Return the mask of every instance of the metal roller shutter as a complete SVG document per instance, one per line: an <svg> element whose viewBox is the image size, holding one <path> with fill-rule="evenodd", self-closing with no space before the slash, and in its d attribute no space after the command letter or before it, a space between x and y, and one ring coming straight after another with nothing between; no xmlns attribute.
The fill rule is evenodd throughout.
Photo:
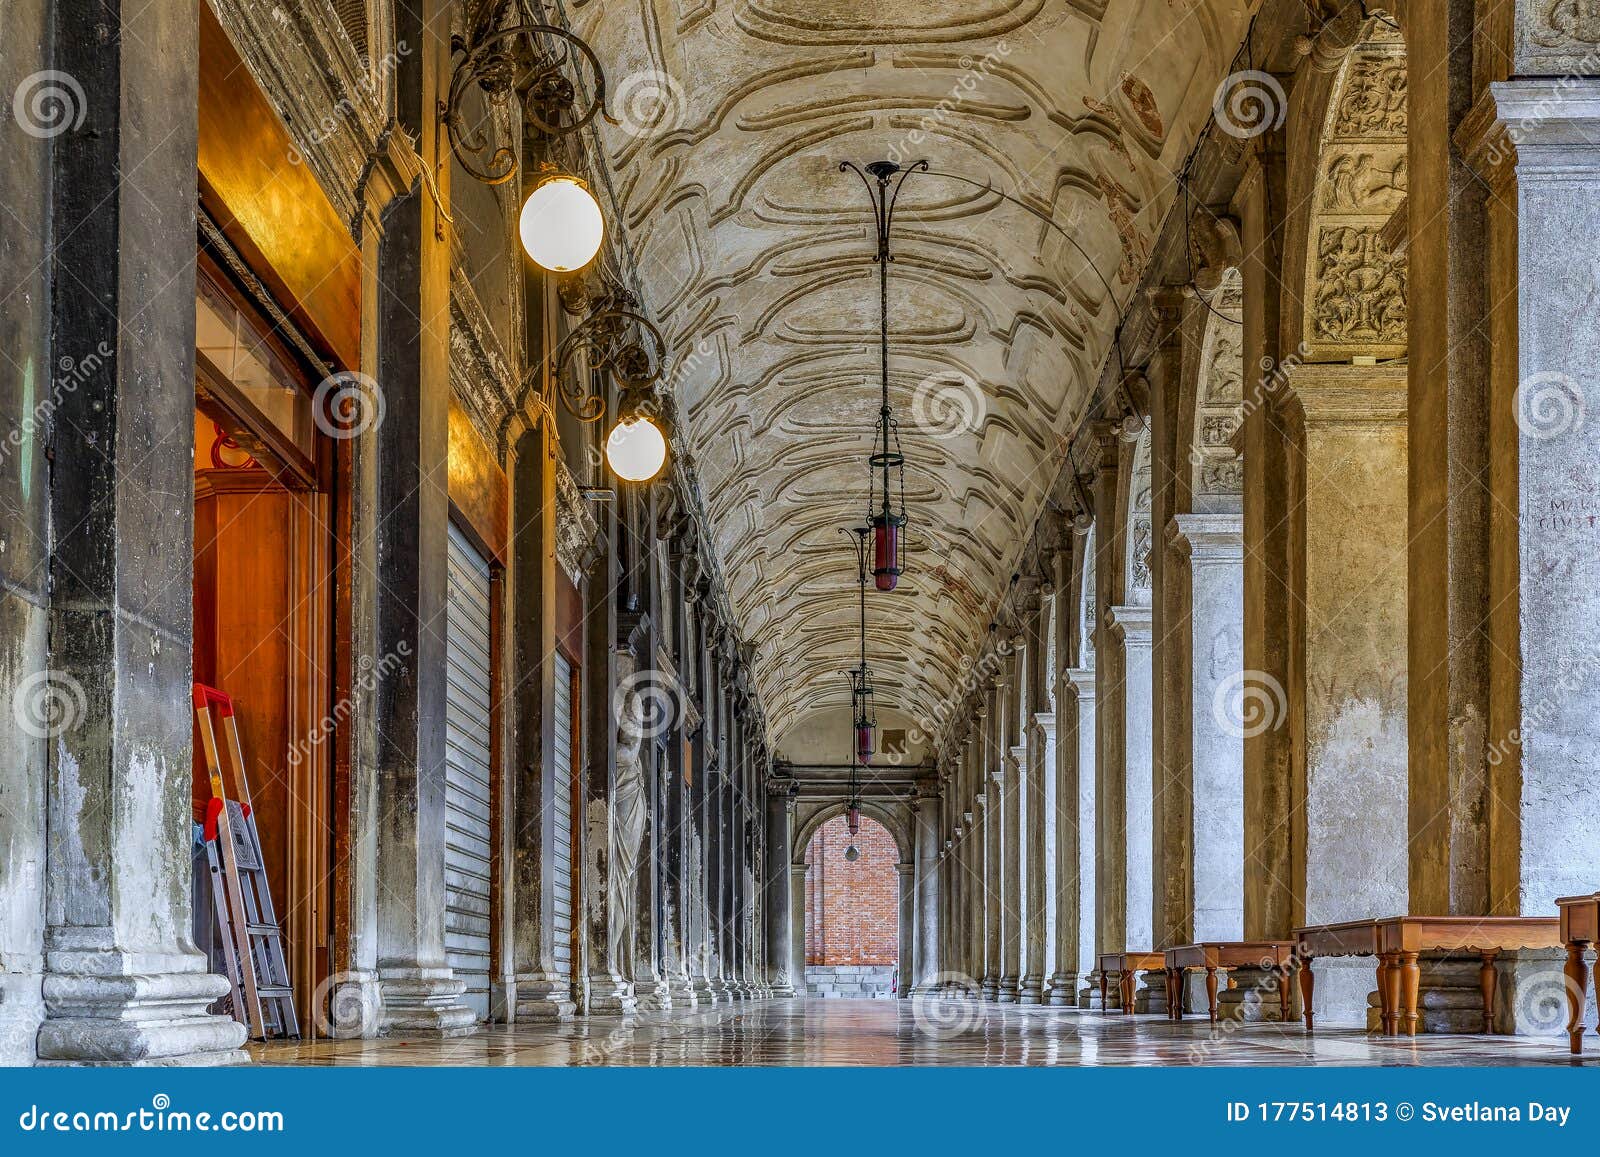
<svg viewBox="0 0 1600 1157"><path fill-rule="evenodd" d="M467 982L466 1003L484 1020L489 1012L490 919L490 765L491 721L490 568L466 538L451 524L448 542L449 598L447 624L446 805L446 953L456 977Z"/></svg>
<svg viewBox="0 0 1600 1157"><path fill-rule="evenodd" d="M557 651L555 659L554 781L551 794L554 832L552 866L554 889L552 912L555 972L570 983L573 976L572 798L574 689L572 665Z"/></svg>

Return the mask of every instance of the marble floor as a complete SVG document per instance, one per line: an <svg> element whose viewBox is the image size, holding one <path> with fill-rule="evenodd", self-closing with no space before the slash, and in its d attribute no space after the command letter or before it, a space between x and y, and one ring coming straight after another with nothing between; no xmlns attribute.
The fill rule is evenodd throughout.
<svg viewBox="0 0 1600 1157"><path fill-rule="evenodd" d="M1075 1010L899 1000L790 999L615 1017L578 1018L561 1024L488 1028L472 1036L447 1040L394 1038L251 1046L257 1063L273 1065L528 1066L750 1066L1257 1065L1571 1065L1564 1037L1538 1038L1429 1035L1415 1038L1373 1038L1356 1029L1322 1028L1309 1037L1298 1024L1286 1028L1271 1024L1227 1025L1214 1031L1201 1017L1173 1025L1161 1016L1127 1016ZM1600 1042L1591 1042L1585 1064L1600 1064Z"/></svg>

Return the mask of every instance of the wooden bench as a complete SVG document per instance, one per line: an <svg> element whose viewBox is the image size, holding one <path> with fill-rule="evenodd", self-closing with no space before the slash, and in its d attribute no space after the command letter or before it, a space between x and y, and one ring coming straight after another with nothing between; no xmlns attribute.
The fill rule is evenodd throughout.
<svg viewBox="0 0 1600 1157"><path fill-rule="evenodd" d="M1119 990L1123 1013L1132 1015L1136 972L1166 970L1165 953L1148 951L1123 951L1125 952L1099 954L1097 960L1100 973L1100 987L1103 1009L1108 1007L1109 976L1111 972L1119 972Z"/></svg>
<svg viewBox="0 0 1600 1157"><path fill-rule="evenodd" d="M1479 981L1483 1002L1483 1032L1494 1032L1493 1010L1497 977L1495 962L1501 951L1558 947L1560 943L1559 921L1556 917L1399 916L1296 928L1297 951L1301 966L1300 978L1307 1030L1313 1029L1314 959L1319 956L1376 955L1382 1031L1388 1035L1417 1033L1421 952L1476 952L1480 957Z"/></svg>
<svg viewBox="0 0 1600 1157"><path fill-rule="evenodd" d="M1171 948L1165 952L1168 994L1168 1015L1171 1020L1182 1021L1182 995L1184 979L1189 970L1204 969L1210 1023L1215 1024L1218 1018L1219 973L1246 967L1257 967L1275 972L1278 976L1279 998L1282 1021L1290 1021L1290 979L1293 969L1295 943L1283 941L1243 941L1239 942L1205 942Z"/></svg>
<svg viewBox="0 0 1600 1157"><path fill-rule="evenodd" d="M1563 971L1567 982L1565 986L1569 1016L1567 1026L1571 1054L1581 1054L1589 978L1589 970L1585 953L1600 940L1600 892L1591 895L1560 898L1557 902L1559 913L1559 939L1566 948L1567 956Z"/></svg>

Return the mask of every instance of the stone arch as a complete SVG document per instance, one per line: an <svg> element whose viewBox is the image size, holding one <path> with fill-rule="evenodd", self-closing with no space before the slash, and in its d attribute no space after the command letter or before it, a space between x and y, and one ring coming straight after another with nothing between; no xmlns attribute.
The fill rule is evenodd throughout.
<svg viewBox="0 0 1600 1157"><path fill-rule="evenodd" d="M903 817L897 815L895 810L864 799L859 805L862 816L880 823L893 836L902 865L914 863L914 843ZM824 805L802 821L791 842L791 867L801 868L805 867L805 852L812 838L824 823L847 813L847 804L841 801Z"/></svg>
<svg viewBox="0 0 1600 1157"><path fill-rule="evenodd" d="M1402 358L1407 352L1407 258L1394 250L1394 235L1407 191L1407 62L1405 38L1394 21L1384 13L1373 10L1346 51L1314 52L1297 80L1290 150L1289 204L1298 207L1290 221L1285 254L1285 293L1296 298L1283 302L1284 346L1304 361L1340 362L1359 357Z"/></svg>

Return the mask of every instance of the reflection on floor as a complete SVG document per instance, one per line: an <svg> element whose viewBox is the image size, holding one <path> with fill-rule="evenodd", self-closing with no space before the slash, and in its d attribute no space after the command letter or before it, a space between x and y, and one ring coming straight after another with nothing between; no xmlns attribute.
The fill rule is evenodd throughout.
<svg viewBox="0 0 1600 1157"><path fill-rule="evenodd" d="M1355 1029L1320 1028L1309 1038L1299 1025L1249 1024L1212 1029L1199 1017L1174 1026L1162 1017L946 1002L797 999L618 1017L581 1018L561 1024L490 1028L475 1036L450 1040L401 1038L251 1046L258 1063L288 1065L529 1066L618 1065L627 1066L1168 1065L1427 1065L1570 1064L1564 1037L1536 1038L1431 1035L1414 1038L1372 1038ZM1600 1046L1591 1040L1589 1064L1600 1064Z"/></svg>

